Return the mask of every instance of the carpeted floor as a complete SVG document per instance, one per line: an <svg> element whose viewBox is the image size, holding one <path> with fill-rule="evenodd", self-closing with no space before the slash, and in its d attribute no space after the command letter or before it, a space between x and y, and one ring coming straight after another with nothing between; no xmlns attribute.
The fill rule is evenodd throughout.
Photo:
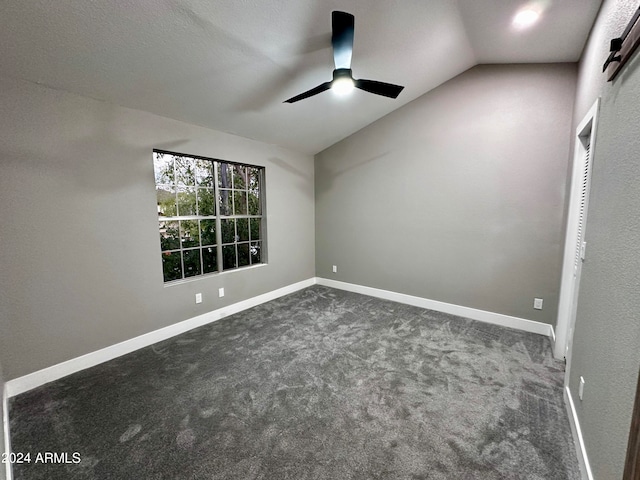
<svg viewBox="0 0 640 480"><path fill-rule="evenodd" d="M319 286L314 286L17 396L9 403L13 452L31 452L32 464L14 465L15 479L296 479L484 479L579 479L579 470L562 395L563 364L553 360L548 338L409 306ZM68 464L34 463L37 452L68 453Z"/></svg>

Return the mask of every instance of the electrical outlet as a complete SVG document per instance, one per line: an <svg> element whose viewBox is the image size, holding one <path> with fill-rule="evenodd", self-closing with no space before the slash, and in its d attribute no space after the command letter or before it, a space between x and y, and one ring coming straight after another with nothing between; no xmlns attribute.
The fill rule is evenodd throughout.
<svg viewBox="0 0 640 480"><path fill-rule="evenodd" d="M542 310L543 306L543 299L541 298L534 298L534 309Z"/></svg>
<svg viewBox="0 0 640 480"><path fill-rule="evenodd" d="M224 290L224 288L219 288L219 297L224 297L225 293Z"/></svg>
<svg viewBox="0 0 640 480"><path fill-rule="evenodd" d="M582 400L583 400L583 398L585 382L584 378L581 375L579 385L579 399Z"/></svg>
<svg viewBox="0 0 640 480"><path fill-rule="evenodd" d="M202 303L202 293L196 293L195 296L195 303L198 304Z"/></svg>
<svg viewBox="0 0 640 480"><path fill-rule="evenodd" d="M337 266L335 265L333 265L332 269L333 273L337 273Z"/></svg>

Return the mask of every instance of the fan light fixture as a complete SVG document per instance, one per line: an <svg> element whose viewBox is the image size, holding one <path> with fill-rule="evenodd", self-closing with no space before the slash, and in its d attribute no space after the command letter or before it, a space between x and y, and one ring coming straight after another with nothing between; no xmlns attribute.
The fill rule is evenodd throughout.
<svg viewBox="0 0 640 480"><path fill-rule="evenodd" d="M333 79L323 83L312 89L286 100L285 103L294 103L321 93L330 89L340 96L347 94L356 88L370 93L396 99L404 87L397 85L371 80L353 78L351 67L351 59L353 50L354 32L354 15L340 11L332 11L332 43L335 69L333 71Z"/></svg>
<svg viewBox="0 0 640 480"><path fill-rule="evenodd" d="M352 92L355 86L353 79L347 77L343 77L335 80L332 84L331 88L337 95L342 96L346 95Z"/></svg>

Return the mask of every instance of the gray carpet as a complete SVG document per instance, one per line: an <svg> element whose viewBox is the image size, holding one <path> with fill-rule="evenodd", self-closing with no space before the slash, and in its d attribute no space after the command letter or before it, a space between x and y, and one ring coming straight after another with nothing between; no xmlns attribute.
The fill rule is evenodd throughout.
<svg viewBox="0 0 640 480"><path fill-rule="evenodd" d="M562 398L563 364L554 361L547 338L409 306L319 286L314 286L17 396L10 403L13 452L55 452L80 453L82 461L76 464L25 464L14 466L15 479L364 479L579 479L578 465Z"/></svg>

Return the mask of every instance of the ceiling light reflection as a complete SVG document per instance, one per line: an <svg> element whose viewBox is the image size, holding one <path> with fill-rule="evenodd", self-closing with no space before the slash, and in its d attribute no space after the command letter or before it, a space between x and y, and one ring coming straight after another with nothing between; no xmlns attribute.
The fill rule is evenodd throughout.
<svg viewBox="0 0 640 480"><path fill-rule="evenodd" d="M528 8L518 12L513 19L513 25L518 29L525 29L531 26L537 22L540 16L540 13L530 8Z"/></svg>

